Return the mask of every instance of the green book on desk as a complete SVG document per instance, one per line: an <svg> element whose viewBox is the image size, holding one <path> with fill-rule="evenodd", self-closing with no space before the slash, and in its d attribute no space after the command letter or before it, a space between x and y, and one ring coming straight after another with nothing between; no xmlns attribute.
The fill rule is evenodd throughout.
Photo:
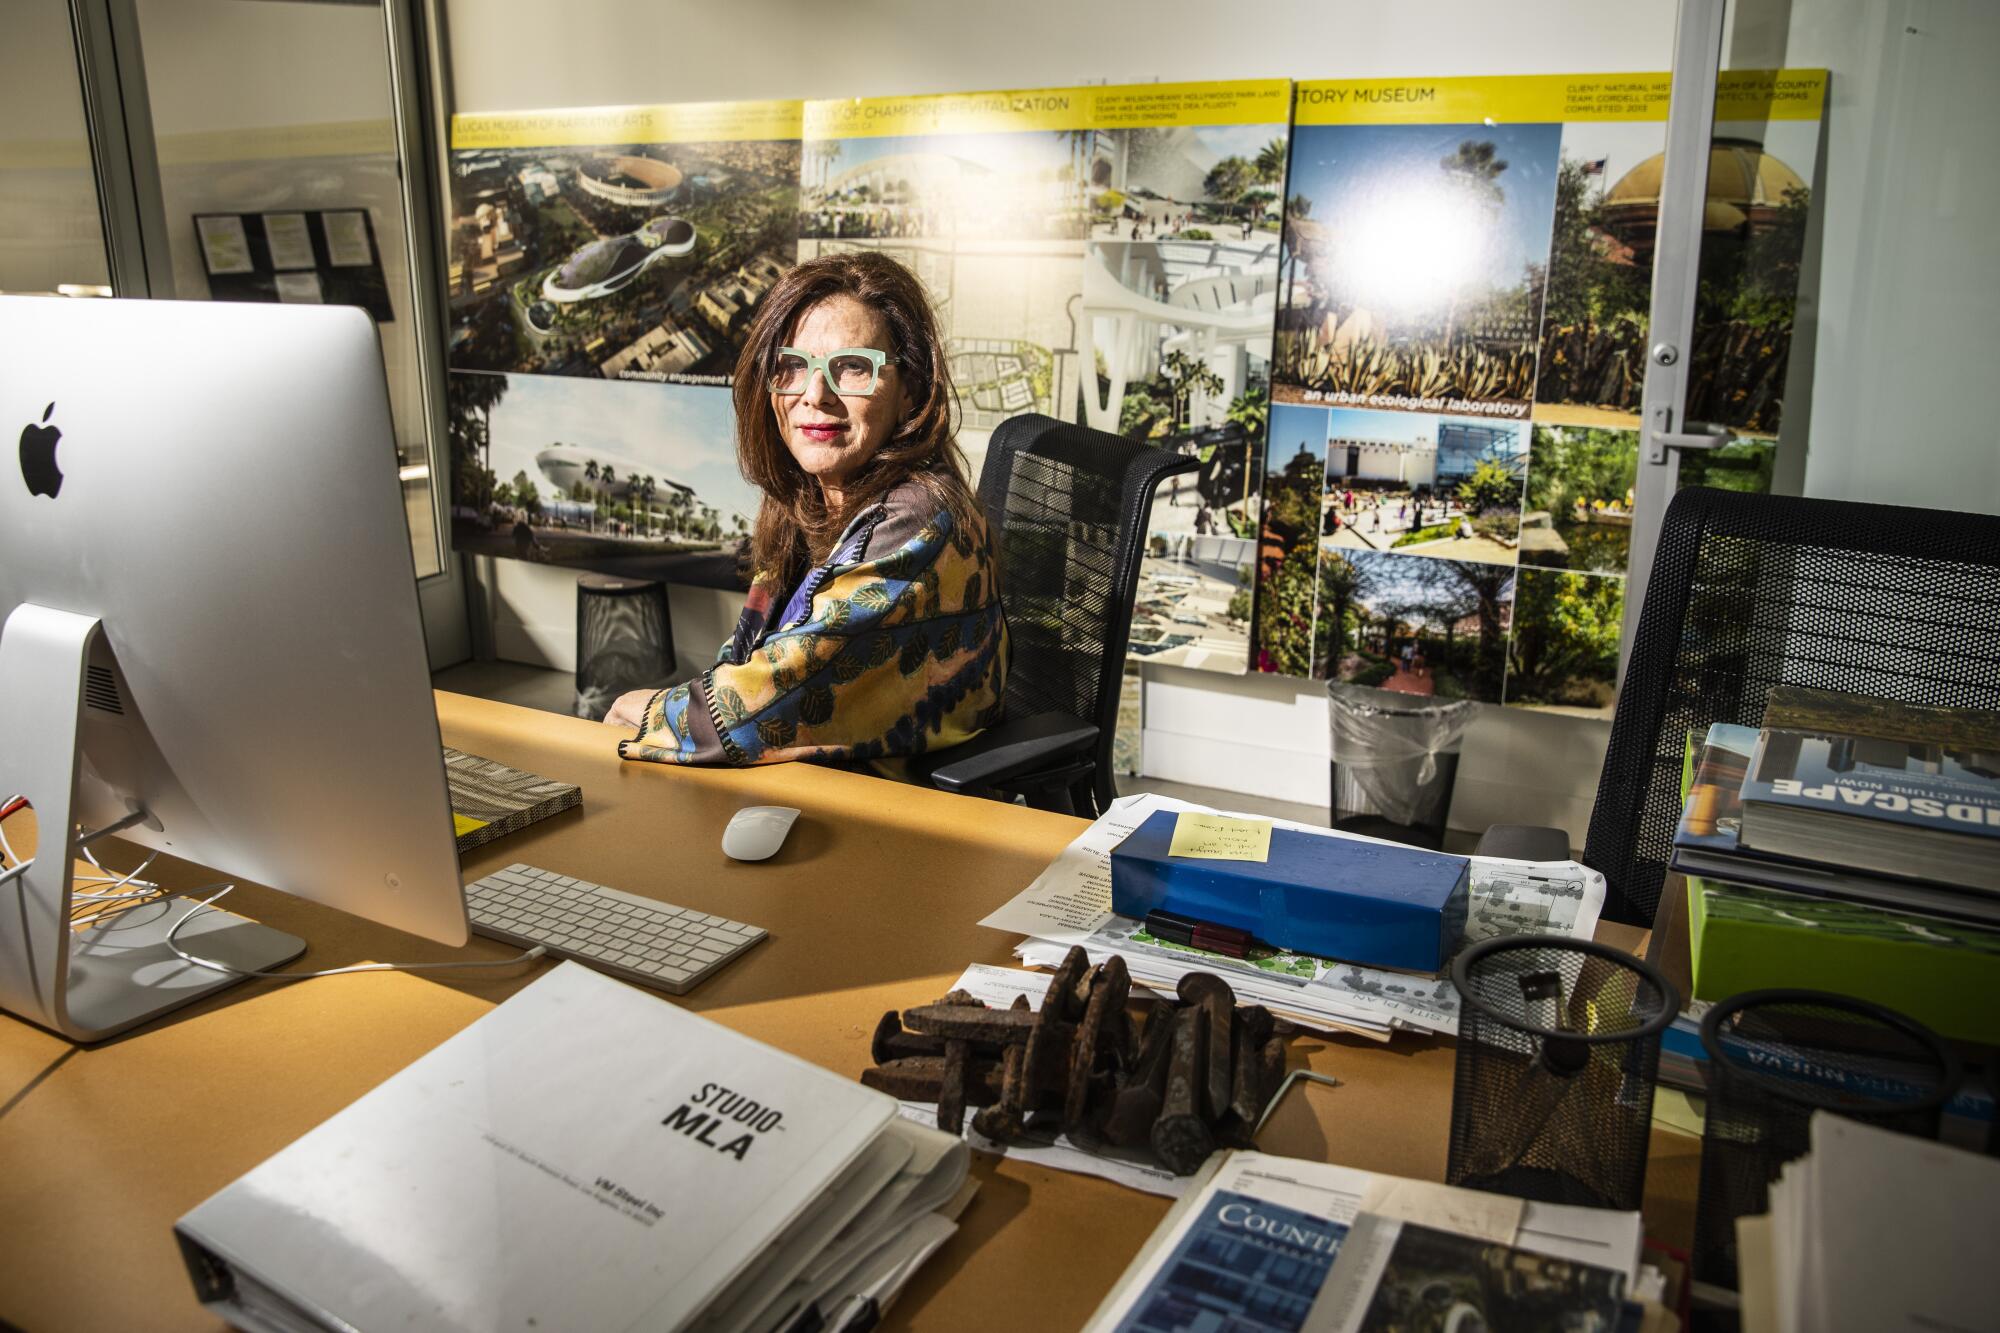
<svg viewBox="0 0 2000 1333"><path fill-rule="evenodd" d="M1949 1037L1987 1043L2000 1042L2000 1009L1992 998L2000 992L2000 933L1963 923L1887 911L1861 903L1801 895L1690 876L1687 884L1694 997L1716 1001L1742 991L1767 987L1802 987L1850 994L1903 1012Z"/></svg>
<svg viewBox="0 0 2000 1333"><path fill-rule="evenodd" d="M563 783L520 770L494 760L443 747L458 852L462 855L477 847L582 803L580 786Z"/></svg>

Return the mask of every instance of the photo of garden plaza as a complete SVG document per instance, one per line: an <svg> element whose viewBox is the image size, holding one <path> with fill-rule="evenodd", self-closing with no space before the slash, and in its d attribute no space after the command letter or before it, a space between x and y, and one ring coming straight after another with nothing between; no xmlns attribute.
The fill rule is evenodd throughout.
<svg viewBox="0 0 2000 1333"><path fill-rule="evenodd" d="M1276 232L1281 214L1281 191L1287 159L1287 126L1273 124L1248 126L1148 128L1099 131L1090 137L1088 177L1092 213L1091 240L1248 239L1258 229Z"/></svg>
<svg viewBox="0 0 2000 1333"><path fill-rule="evenodd" d="M1499 564L1516 564L1520 543L1520 512L1528 459L1527 428L1522 424L1337 408L1327 413L1325 487L1322 499L1321 544L1326 549L1393 551Z"/></svg>

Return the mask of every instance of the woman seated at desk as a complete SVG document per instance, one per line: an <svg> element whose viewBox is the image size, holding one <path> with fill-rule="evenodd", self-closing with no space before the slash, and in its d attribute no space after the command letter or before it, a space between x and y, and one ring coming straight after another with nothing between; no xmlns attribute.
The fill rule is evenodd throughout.
<svg viewBox="0 0 2000 1333"><path fill-rule="evenodd" d="M798 759L858 761L890 758L958 745L998 719L1006 679L1006 636L989 538L954 437L955 396L934 316L915 276L884 254L863 252L817 258L793 268L773 288L751 328L733 379L737 445L741 472L764 493L749 547L753 582L735 630L712 669L670 690L629 692L615 700L605 722L636 731L618 746L624 759L707 765L748 765Z"/></svg>

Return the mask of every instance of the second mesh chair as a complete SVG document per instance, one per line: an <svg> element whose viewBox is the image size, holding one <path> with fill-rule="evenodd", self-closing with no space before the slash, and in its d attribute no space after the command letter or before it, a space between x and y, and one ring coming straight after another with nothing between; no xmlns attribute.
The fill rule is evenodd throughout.
<svg viewBox="0 0 2000 1333"><path fill-rule="evenodd" d="M1844 691L1926 706L2000 708L2000 517L1694 488L1678 493L1668 508L1618 704L1582 859L1608 878L1607 919L1643 925L1651 921L1660 898L1681 806L1680 783L1686 740L1717 721L1760 726L1769 687L1782 684ZM1521 839L1551 832L1504 825L1488 831L1482 854L1536 858ZM1566 855L1567 839L1557 832L1548 855Z"/></svg>
<svg viewBox="0 0 2000 1333"><path fill-rule="evenodd" d="M1197 460L1040 415L1027 414L1005 421L991 437L979 484L979 498L1000 558L1000 588L1011 648L1004 721L967 744L921 758L911 768L946 790L1007 798L1019 793L1036 807L1095 816L1116 796L1110 761L1123 668L1154 491L1166 476L1196 469Z"/></svg>

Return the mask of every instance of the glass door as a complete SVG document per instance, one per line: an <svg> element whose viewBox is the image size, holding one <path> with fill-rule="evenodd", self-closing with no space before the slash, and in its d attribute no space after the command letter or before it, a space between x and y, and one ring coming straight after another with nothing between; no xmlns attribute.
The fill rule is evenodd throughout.
<svg viewBox="0 0 2000 1333"><path fill-rule="evenodd" d="M159 198L171 263L171 289L177 298L354 304L373 314L382 340L416 573L422 578L442 573L444 556L431 470L431 437L423 340L425 267L413 265L384 9L377 5L303 3L298 0L136 0L135 11L145 65L146 106L157 153ZM407 176L423 181L427 162Z"/></svg>

